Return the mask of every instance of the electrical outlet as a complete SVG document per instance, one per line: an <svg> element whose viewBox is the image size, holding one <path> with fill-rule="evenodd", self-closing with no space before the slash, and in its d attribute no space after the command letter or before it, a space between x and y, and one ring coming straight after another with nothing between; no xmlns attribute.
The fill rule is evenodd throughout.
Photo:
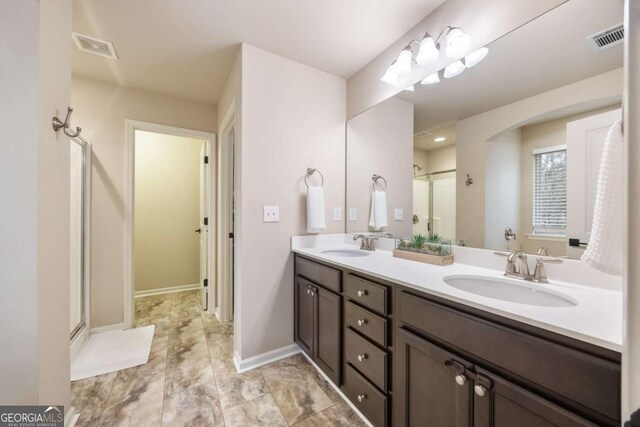
<svg viewBox="0 0 640 427"><path fill-rule="evenodd" d="M263 222L268 223L272 223L279 222L279 206L264 206L263 209Z"/></svg>
<svg viewBox="0 0 640 427"><path fill-rule="evenodd" d="M333 214L333 220L336 221L341 221L341 208L339 207L334 207Z"/></svg>
<svg viewBox="0 0 640 427"><path fill-rule="evenodd" d="M357 219L357 212L356 208L352 207L353 208L349 208L349 217L350 221L356 221Z"/></svg>
<svg viewBox="0 0 640 427"><path fill-rule="evenodd" d="M404 220L404 216L403 209L401 208L397 208L395 209L394 210L394 220L397 221L402 221Z"/></svg>

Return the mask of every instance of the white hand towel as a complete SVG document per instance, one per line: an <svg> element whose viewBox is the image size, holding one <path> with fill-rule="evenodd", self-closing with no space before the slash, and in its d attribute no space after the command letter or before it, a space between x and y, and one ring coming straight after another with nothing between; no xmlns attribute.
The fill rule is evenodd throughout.
<svg viewBox="0 0 640 427"><path fill-rule="evenodd" d="M325 215L325 208L323 187L319 186L309 186L307 194L307 233L317 233L326 230Z"/></svg>
<svg viewBox="0 0 640 427"><path fill-rule="evenodd" d="M384 227L388 226L387 211L387 200L385 191L378 191L374 190L372 193L371 202L371 206L369 223L369 227L371 227L376 231L380 231Z"/></svg>
<svg viewBox="0 0 640 427"><path fill-rule="evenodd" d="M623 204L624 200L623 177L623 138L621 121L617 121L609 131L605 141L599 172L591 233L587 248L582 257L582 261L603 272L618 275L623 275Z"/></svg>

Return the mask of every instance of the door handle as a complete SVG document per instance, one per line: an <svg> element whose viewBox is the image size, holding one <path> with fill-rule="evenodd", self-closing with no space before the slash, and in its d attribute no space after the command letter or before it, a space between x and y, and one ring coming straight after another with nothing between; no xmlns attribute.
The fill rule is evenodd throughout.
<svg viewBox="0 0 640 427"><path fill-rule="evenodd" d="M201 231L201 228L196 229L194 232L199 233L201 233L202 229Z"/></svg>

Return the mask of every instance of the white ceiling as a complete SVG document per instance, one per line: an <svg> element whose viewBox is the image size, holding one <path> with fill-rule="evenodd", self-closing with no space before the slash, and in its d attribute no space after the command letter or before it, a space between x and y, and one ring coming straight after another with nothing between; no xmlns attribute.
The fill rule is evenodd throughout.
<svg viewBox="0 0 640 427"><path fill-rule="evenodd" d="M241 41L293 60L344 78L349 78L445 0L165 0L74 0L74 31L113 42L120 60L114 61L73 49L73 72L80 75L212 104L217 103Z"/></svg>
<svg viewBox="0 0 640 427"><path fill-rule="evenodd" d="M442 79L439 84L427 86L417 84L414 92L404 91L397 96L414 104L414 131L428 130L559 87L623 66L623 53L621 45L602 52L595 51L587 43L585 38L595 33L621 23L623 19L623 1L584 0L571 0L489 45L490 52L483 62L450 80Z"/></svg>
<svg viewBox="0 0 640 427"><path fill-rule="evenodd" d="M414 136L414 149L423 150L427 151L437 149L456 144L456 123L450 123L443 126L431 129L429 135L419 136ZM445 138L445 141L437 142L434 140L441 137Z"/></svg>

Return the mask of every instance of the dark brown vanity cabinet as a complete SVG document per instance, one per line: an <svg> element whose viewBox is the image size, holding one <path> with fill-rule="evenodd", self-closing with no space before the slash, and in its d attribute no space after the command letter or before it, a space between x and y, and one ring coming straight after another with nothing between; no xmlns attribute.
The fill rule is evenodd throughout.
<svg viewBox="0 0 640 427"><path fill-rule="evenodd" d="M296 258L296 273L302 272L309 276L309 279L296 274L295 278L294 299L294 340L314 361L327 375L334 383L339 384L340 373L341 329L341 296L322 285L328 277L335 278L337 272L338 282L328 281L330 287L340 288L340 271L319 264L313 265L307 260L300 258Z"/></svg>

